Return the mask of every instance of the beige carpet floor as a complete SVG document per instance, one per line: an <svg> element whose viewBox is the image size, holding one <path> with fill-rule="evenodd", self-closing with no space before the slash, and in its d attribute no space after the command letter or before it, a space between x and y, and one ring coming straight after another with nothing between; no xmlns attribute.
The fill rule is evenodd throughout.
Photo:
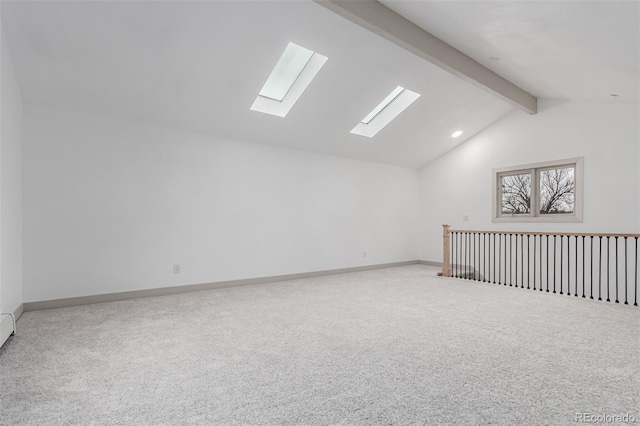
<svg viewBox="0 0 640 426"><path fill-rule="evenodd" d="M556 425L573 424L578 413L633 416L640 422L640 308L437 276L435 267L414 265L363 272L26 313L18 323L19 332L0 350L0 425L174 425L178 424L253 425L475 425Z"/></svg>

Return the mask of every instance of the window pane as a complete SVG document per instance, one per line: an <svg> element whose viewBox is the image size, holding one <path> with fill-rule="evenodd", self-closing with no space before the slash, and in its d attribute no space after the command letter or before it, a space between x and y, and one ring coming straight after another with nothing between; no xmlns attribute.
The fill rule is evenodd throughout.
<svg viewBox="0 0 640 426"><path fill-rule="evenodd" d="M280 101L282 101L312 57L314 52L310 50L290 42L258 95Z"/></svg>
<svg viewBox="0 0 640 426"><path fill-rule="evenodd" d="M540 172L540 214L570 214L574 213L575 188L575 181L574 177L575 171L573 167L565 167L549 170L544 170Z"/></svg>
<svg viewBox="0 0 640 426"><path fill-rule="evenodd" d="M385 108L401 94L404 88L400 86L398 86L379 104L361 121L364 124L369 124L369 122Z"/></svg>
<svg viewBox="0 0 640 426"><path fill-rule="evenodd" d="M502 214L530 214L531 201L531 173L524 173L522 174L510 175L501 177L501 210Z"/></svg>

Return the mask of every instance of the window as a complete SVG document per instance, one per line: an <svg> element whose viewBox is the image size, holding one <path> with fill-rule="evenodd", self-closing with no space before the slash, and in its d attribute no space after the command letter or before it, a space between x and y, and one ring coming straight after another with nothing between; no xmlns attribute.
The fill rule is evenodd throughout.
<svg viewBox="0 0 640 426"><path fill-rule="evenodd" d="M310 50L290 42L258 95L279 101L282 101L312 57L314 52Z"/></svg>
<svg viewBox="0 0 640 426"><path fill-rule="evenodd" d="M288 44L259 93L250 109L259 112L281 117L285 117L304 92L320 70L328 58L315 52L293 43Z"/></svg>
<svg viewBox="0 0 640 426"><path fill-rule="evenodd" d="M494 170L493 222L582 222L582 176L583 158L578 158L498 169Z"/></svg>
<svg viewBox="0 0 640 426"><path fill-rule="evenodd" d="M379 104L360 122L364 124L369 124L371 120L375 117L385 108L399 96L404 90L404 87L398 86Z"/></svg>
<svg viewBox="0 0 640 426"><path fill-rule="evenodd" d="M514 174L506 173L500 175L501 205L501 215L517 215L530 214L531 210L531 172L523 173L519 171Z"/></svg>
<svg viewBox="0 0 640 426"><path fill-rule="evenodd" d="M385 98L351 130L351 133L371 138L373 137L407 108L422 95L399 86L398 86Z"/></svg>

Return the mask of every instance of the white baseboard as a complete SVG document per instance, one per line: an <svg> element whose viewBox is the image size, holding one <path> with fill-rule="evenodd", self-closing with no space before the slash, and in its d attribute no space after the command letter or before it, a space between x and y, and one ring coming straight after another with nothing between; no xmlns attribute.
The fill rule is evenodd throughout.
<svg viewBox="0 0 640 426"><path fill-rule="evenodd" d="M420 264L431 266L442 267L444 263L436 261L418 260L417 263Z"/></svg>
<svg viewBox="0 0 640 426"><path fill-rule="evenodd" d="M431 264L423 261L414 260L408 261L380 264L311 272L254 278L199 284L159 288L125 292L114 293L32 302L24 302L24 311L30 311L51 309L131 299L135 298L168 295L196 291L248 285L307 278L338 274L417 264Z"/></svg>
<svg viewBox="0 0 640 426"><path fill-rule="evenodd" d="M16 321L20 319L20 318L24 312L24 304L22 303L15 309L14 309L13 313Z"/></svg>

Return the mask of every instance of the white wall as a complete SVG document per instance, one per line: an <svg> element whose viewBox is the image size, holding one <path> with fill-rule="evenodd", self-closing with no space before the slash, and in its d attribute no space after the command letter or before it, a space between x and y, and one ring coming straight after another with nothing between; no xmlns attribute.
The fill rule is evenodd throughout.
<svg viewBox="0 0 640 426"><path fill-rule="evenodd" d="M332 269L417 259L414 242L418 196L417 172L407 169L211 137L106 118L25 105L24 118L24 302L180 285ZM173 274L172 264L182 264L182 274Z"/></svg>
<svg viewBox="0 0 640 426"><path fill-rule="evenodd" d="M0 54L1 69L0 86L1 109L0 138L0 308L2 312L13 312L22 302L22 187L21 183L22 169L22 145L21 138L22 102L20 92L16 81L10 56L3 36L1 41Z"/></svg>
<svg viewBox="0 0 640 426"><path fill-rule="evenodd" d="M640 229L640 161L639 105L620 102L605 103L547 100L540 100L538 114L532 115L516 111L420 170L420 209L419 258L434 261L442 261L442 223L452 224L453 229L557 231L573 232L616 232L637 233ZM584 156L584 223L541 224L537 223L513 224L491 222L492 184L492 169L497 168L580 156ZM469 222L462 222L463 215L469 215Z"/></svg>
<svg viewBox="0 0 640 426"><path fill-rule="evenodd" d="M539 114L531 116L517 111L417 172L406 169L200 135L106 118L33 106L24 107L24 302L151 288L321 270L420 259L437 261L441 259L441 223L449 223L458 229L567 230L593 232L640 232L640 194L638 106L624 103L569 102L541 100ZM491 222L491 173L493 168L579 156L585 156L584 223L573 224L495 224ZM182 274L171 273L174 262L182 265ZM469 215L470 222L462 222L462 215Z"/></svg>

